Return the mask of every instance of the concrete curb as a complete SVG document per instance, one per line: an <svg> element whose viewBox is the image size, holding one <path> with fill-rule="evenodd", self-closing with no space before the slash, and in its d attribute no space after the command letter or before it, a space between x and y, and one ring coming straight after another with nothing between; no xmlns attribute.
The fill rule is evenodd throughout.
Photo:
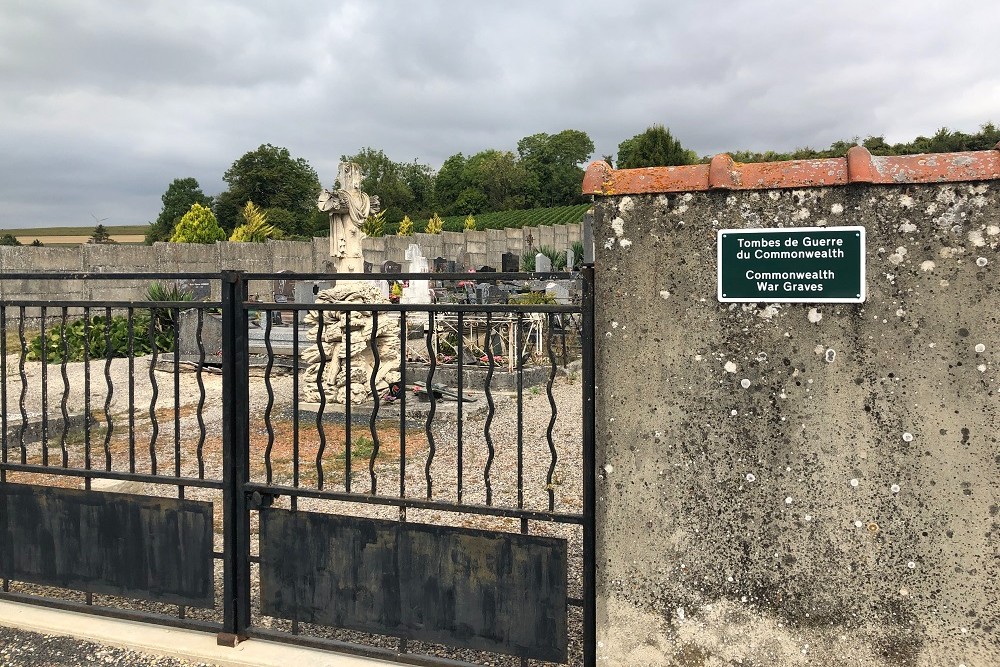
<svg viewBox="0 0 1000 667"><path fill-rule="evenodd" d="M145 653L217 665L221 667L285 667L290 664L299 667L374 667L397 665L379 660L339 654L256 639L246 641L233 648L218 646L215 635L200 632L95 616L0 600L0 625L50 635L61 635Z"/></svg>

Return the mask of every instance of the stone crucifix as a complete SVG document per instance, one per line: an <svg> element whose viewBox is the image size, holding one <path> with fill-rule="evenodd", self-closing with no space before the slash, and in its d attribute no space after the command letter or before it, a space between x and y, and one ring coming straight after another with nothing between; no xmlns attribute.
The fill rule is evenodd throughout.
<svg viewBox="0 0 1000 667"><path fill-rule="evenodd" d="M364 263L361 241L365 236L362 226L368 216L380 212L380 203L377 196L369 196L361 191L362 171L357 163L343 162L339 164L338 179L341 188L331 191L322 189L317 202L319 210L329 213L330 235L330 254L334 259L334 270L338 273L363 273Z"/></svg>

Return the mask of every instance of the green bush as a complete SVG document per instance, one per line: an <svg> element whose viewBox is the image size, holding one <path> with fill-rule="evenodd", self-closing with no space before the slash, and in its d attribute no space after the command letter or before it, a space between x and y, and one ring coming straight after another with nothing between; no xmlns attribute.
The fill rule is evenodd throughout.
<svg viewBox="0 0 1000 667"><path fill-rule="evenodd" d="M89 341L89 355L91 359L117 358L129 356L128 318L123 315L115 315L109 322L105 316L95 316L91 318L88 332L85 317L46 330L44 341L40 334L29 341L27 359L37 361L43 359L43 350L46 361L55 363L80 361L84 359L85 341ZM153 352L150 337L150 316L148 312L139 311L134 314L133 323L134 342L133 351L137 357ZM153 338L158 352L168 352L173 350L173 328L154 327Z"/></svg>

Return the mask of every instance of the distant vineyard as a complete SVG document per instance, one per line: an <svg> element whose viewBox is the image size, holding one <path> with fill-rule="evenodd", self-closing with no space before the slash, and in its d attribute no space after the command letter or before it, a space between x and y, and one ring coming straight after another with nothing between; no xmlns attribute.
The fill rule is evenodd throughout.
<svg viewBox="0 0 1000 667"><path fill-rule="evenodd" d="M542 226L579 223L592 204L580 204L558 207L515 210L485 213L474 216L478 230L512 228L521 228L527 226ZM444 231L464 231L466 215L442 217ZM414 220L414 231L423 232L428 220ZM395 234L398 230L398 225L386 225L386 234Z"/></svg>

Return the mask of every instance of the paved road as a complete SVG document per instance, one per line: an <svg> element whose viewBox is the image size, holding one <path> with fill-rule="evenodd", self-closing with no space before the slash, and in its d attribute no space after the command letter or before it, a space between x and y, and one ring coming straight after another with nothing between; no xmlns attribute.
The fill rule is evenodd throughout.
<svg viewBox="0 0 1000 667"><path fill-rule="evenodd" d="M170 658L148 655L66 637L40 634L0 626L0 667L94 667L105 665L132 667L212 667L206 663L196 663Z"/></svg>

